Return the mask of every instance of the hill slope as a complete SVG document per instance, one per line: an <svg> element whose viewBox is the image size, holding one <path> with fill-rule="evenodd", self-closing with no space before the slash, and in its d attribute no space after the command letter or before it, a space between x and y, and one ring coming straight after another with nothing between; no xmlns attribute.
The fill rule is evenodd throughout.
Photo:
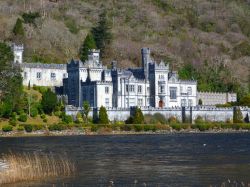
<svg viewBox="0 0 250 187"><path fill-rule="evenodd" d="M11 41L15 40L12 31L16 21L25 12L40 12L40 17L35 20L35 24L24 24L25 36L24 42L26 47L25 56L27 62L39 61L48 62L65 63L72 57L77 57L80 46L89 31L98 21L98 16L104 8L107 10L114 37L110 51L109 56L103 60L106 64L115 59L120 67L136 66L140 65L140 48L146 46L152 48L154 58L158 60L163 59L170 63L174 69L180 70L182 78L189 78L193 77L202 80L199 89L203 90L226 91L239 91L239 88L233 83L240 83L240 90L247 92L249 84L250 54L250 1L238 0L138 0L127 0L125 1L113 0L42 0L38 1L30 0L2 0L0 3L0 40L7 41ZM227 85L225 88L219 84L215 86L205 86L211 82L220 82ZM195 73L191 73L189 64Z"/></svg>

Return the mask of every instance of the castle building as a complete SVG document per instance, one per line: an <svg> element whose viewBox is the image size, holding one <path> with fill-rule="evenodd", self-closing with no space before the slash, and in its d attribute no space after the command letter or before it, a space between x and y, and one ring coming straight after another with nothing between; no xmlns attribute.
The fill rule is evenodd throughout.
<svg viewBox="0 0 250 187"><path fill-rule="evenodd" d="M77 107L82 106L83 101L88 101L92 107L102 107L129 108L133 106L150 107L160 108L169 107L192 106L197 106L200 99L203 105L209 105L224 104L228 102L233 102L237 101L237 95L234 93L223 93L197 92L197 82L192 80L179 80L178 73L170 70L168 64L162 61L159 64L150 57L150 48L143 48L141 51L142 60L141 67L136 68L122 69L117 68L116 62L112 62L112 68L109 69L100 62L100 50L94 50L90 51L87 61L83 62L76 60L72 60L67 64L54 64L32 63L27 63L23 62L23 58L24 46L12 44L12 48L14 55L14 63L19 64L22 70L23 86L35 86L60 87L60 93L67 95L69 105L72 105Z"/></svg>
<svg viewBox="0 0 250 187"><path fill-rule="evenodd" d="M141 50L142 60L142 67L131 69L120 69L116 67L116 62L112 62L112 68L108 70L106 66L103 66L99 59L99 55L100 51L96 50L90 51L87 61L83 62L77 60L73 60L67 64L67 69L68 77L63 80L64 86L64 92L68 97L68 104L78 107L82 106L83 101L88 101L91 107L99 107L103 106L108 107L123 108L127 108L135 106L148 107L155 107L159 108L168 107L195 106L197 102L196 100L197 96L197 81L189 81L179 80L177 72L169 71L169 66L164 63L163 61L158 64L150 57L150 48L144 48Z"/></svg>
<svg viewBox="0 0 250 187"><path fill-rule="evenodd" d="M66 64L54 64L34 63L25 63L23 62L23 58L24 46L22 45L18 45L12 44L12 48L14 55L14 63L15 63L19 64L22 70L23 84L24 86L28 86L28 85L32 86L36 85L39 86L58 87L63 85L63 78L67 78L67 68Z"/></svg>

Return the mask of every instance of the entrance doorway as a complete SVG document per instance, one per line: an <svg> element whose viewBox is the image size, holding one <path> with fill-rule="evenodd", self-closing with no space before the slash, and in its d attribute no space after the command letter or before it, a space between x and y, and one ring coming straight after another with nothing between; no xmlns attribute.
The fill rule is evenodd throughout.
<svg viewBox="0 0 250 187"><path fill-rule="evenodd" d="M162 108L164 107L164 103L161 99L159 102L159 107Z"/></svg>

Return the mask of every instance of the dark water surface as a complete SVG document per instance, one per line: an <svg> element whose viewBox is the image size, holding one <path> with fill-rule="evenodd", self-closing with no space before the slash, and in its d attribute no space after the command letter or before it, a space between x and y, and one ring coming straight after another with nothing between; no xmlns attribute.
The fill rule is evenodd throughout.
<svg viewBox="0 0 250 187"><path fill-rule="evenodd" d="M108 186L110 180L114 180L114 186L148 186L201 186L218 185L227 180L250 183L250 133L237 133L235 134L178 134L156 135L131 135L101 136L82 136L60 137L36 137L14 138L0 138L0 154L11 152L16 153L32 153L36 152L49 153L57 155L67 154L69 158L75 161L77 168L76 176L69 177L50 179L43 181L37 181L8 185L16 187L37 186Z"/></svg>

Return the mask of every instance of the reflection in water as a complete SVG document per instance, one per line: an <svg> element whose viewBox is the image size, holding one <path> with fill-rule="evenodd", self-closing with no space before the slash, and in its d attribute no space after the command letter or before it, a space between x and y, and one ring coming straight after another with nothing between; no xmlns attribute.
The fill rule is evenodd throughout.
<svg viewBox="0 0 250 187"><path fill-rule="evenodd" d="M76 163L77 171L77 175L72 177L54 178L47 179L46 181L37 181L26 183L20 183L13 185L18 187L31 186L50 186L54 185L59 186L107 186L112 183L116 186L143 186L145 182L149 186L201 186L218 185L227 180L243 182L246 183L250 181L250 146L250 134L170 134L166 135L150 135L108 136L83 136L61 137L41 137L19 138L0 138L1 147L0 154L10 151L17 153L30 152L38 152L47 154L52 153L55 155L68 154Z"/></svg>

